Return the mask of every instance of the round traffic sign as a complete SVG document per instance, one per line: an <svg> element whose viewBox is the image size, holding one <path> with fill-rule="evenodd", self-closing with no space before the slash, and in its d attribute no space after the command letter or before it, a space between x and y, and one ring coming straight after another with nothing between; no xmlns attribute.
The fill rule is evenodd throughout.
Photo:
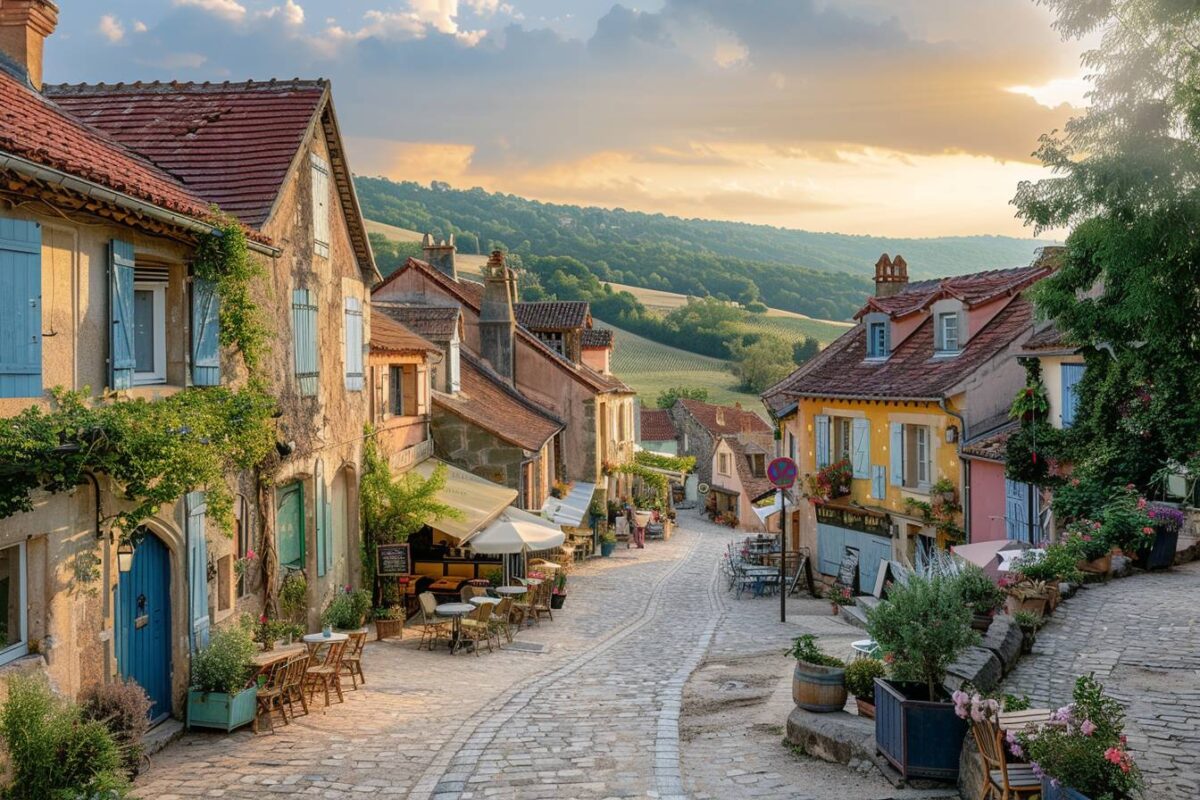
<svg viewBox="0 0 1200 800"><path fill-rule="evenodd" d="M796 463L792 458L780 457L771 461L767 469L767 476L771 483L778 488L785 489L793 486L798 476L798 468Z"/></svg>

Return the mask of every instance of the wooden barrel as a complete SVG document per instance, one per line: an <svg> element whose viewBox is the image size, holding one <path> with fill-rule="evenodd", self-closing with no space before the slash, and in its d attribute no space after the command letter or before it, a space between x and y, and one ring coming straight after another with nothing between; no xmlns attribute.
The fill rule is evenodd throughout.
<svg viewBox="0 0 1200 800"><path fill-rule="evenodd" d="M793 676L793 700L797 706L809 711L824 713L843 710L847 700L847 690L845 684L845 669L841 667L828 667L797 660Z"/></svg>

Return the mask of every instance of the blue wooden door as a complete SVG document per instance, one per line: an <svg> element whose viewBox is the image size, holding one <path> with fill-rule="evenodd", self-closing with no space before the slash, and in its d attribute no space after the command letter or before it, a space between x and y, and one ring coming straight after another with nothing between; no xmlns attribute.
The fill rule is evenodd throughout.
<svg viewBox="0 0 1200 800"><path fill-rule="evenodd" d="M153 534L145 532L135 551L131 570L120 575L117 594L117 647L118 667L122 676L138 683L147 693L151 702L150 719L156 722L170 715L171 709L170 561L168 548Z"/></svg>

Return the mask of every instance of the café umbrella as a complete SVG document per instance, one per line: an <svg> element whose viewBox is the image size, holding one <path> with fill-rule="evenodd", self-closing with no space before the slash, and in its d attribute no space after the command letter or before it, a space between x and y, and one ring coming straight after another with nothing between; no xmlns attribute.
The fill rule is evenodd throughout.
<svg viewBox="0 0 1200 800"><path fill-rule="evenodd" d="M484 529L470 538L470 546L475 553L490 555L516 554L528 551L543 551L559 547L566 541L562 529L539 517L510 506Z"/></svg>

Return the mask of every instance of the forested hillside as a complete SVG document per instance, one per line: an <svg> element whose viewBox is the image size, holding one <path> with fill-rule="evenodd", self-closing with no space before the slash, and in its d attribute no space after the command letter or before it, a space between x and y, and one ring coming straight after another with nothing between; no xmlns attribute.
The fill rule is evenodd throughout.
<svg viewBox="0 0 1200 800"><path fill-rule="evenodd" d="M762 299L770 306L826 319L847 320L872 290L872 267L881 252L904 254L914 279L1029 263L1039 242L1003 237L951 237L932 239L899 239L810 232L731 222L692 220L634 212L543 203L478 189L456 190L438 181L428 187L413 183L361 177L355 180L365 216L383 223L442 236L455 233L460 252L482 253L499 244L522 256L568 256L577 259L601 280L747 303Z"/></svg>

